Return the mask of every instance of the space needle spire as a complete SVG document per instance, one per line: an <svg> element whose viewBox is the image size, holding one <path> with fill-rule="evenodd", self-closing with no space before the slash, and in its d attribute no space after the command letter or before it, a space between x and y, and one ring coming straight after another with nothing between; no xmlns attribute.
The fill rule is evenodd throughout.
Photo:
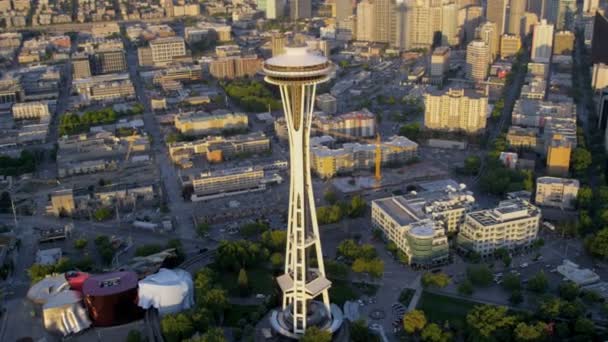
<svg viewBox="0 0 608 342"><path fill-rule="evenodd" d="M341 326L342 314L338 306L330 304L328 291L332 283L326 277L314 199L310 166L310 132L317 84L326 82L334 68L332 63L326 58L309 52L305 46L286 47L285 53L265 61L263 67L266 82L279 87L288 131L290 154L290 185L286 253L284 274L276 278L283 293L282 310L273 312L271 323L275 330L288 337L299 338L305 333L307 327L314 326L334 332ZM311 264L309 257L313 255L316 261Z"/></svg>

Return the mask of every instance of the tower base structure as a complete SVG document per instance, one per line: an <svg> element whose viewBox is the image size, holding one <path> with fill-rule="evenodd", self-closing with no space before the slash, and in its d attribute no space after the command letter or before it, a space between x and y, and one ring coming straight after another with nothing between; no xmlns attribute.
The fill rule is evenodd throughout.
<svg viewBox="0 0 608 342"><path fill-rule="evenodd" d="M328 312L324 303L317 301L310 301L308 306L306 324L307 327L315 326L322 330L327 330L333 334L339 330L343 322L343 313L339 306L335 304L330 305L330 312ZM273 330L279 334L287 338L298 339L303 335L293 332L293 308L289 304L284 310L279 309L272 311L270 318L270 323Z"/></svg>

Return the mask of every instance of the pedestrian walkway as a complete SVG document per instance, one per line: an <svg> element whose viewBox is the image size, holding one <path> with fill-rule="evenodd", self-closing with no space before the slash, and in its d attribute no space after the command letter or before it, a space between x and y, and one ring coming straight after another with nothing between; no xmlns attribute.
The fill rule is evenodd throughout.
<svg viewBox="0 0 608 342"><path fill-rule="evenodd" d="M408 312L409 312L415 309L421 296L423 288L422 289L421 279L421 275L419 274L414 280L410 286L410 288L414 289L415 293L412 298L408 306L407 311Z"/></svg>

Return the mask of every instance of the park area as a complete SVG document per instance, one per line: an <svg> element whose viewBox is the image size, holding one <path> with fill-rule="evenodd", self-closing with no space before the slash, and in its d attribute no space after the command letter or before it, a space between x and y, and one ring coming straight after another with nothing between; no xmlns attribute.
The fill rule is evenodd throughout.
<svg viewBox="0 0 608 342"><path fill-rule="evenodd" d="M475 306L480 304L464 299L455 298L433 293L428 291L423 291L420 299L417 308L425 312L426 315L429 320L436 323L442 324L446 321L464 326L467 313Z"/></svg>

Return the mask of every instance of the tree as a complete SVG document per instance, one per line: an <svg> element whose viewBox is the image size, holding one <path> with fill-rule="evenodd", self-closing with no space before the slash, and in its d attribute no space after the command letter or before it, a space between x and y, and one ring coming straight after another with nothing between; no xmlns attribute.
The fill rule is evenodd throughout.
<svg viewBox="0 0 608 342"><path fill-rule="evenodd" d="M422 330L421 335L422 341L427 342L447 342L452 340L452 336L449 332L444 332L438 324L434 323L430 323Z"/></svg>
<svg viewBox="0 0 608 342"><path fill-rule="evenodd" d="M458 287L458 291L460 294L469 296L473 294L474 290L472 283L467 279L460 283Z"/></svg>
<svg viewBox="0 0 608 342"><path fill-rule="evenodd" d="M441 288L442 288L446 286L450 283L450 279L449 276L444 273L437 273L425 272L423 275L422 280L422 284L426 287L431 286L435 286Z"/></svg>
<svg viewBox="0 0 608 342"><path fill-rule="evenodd" d="M240 272L239 270L238 278L237 282L239 287L242 294L246 294L248 290L248 279L246 271L244 268L241 268Z"/></svg>
<svg viewBox="0 0 608 342"><path fill-rule="evenodd" d="M604 259L608 258L608 227L603 229L598 232L591 238L585 241L585 245L586 249L591 255Z"/></svg>
<svg viewBox="0 0 608 342"><path fill-rule="evenodd" d="M350 326L350 342L379 342L379 337L369 331L367 324L365 320L360 319L353 322Z"/></svg>
<svg viewBox="0 0 608 342"><path fill-rule="evenodd" d="M162 332L168 342L179 342L189 337L194 333L194 329L191 321L188 315L184 313L180 313L175 315L168 315L162 318L161 323Z"/></svg>
<svg viewBox="0 0 608 342"><path fill-rule="evenodd" d="M506 248L503 247L498 249L494 252L495 257L503 261L503 264L507 267L510 265L511 261L512 261L508 251Z"/></svg>
<svg viewBox="0 0 608 342"><path fill-rule="evenodd" d="M210 225L209 224L205 222L200 222L202 223L197 224L196 229L197 235L200 237L205 237L208 233L210 229Z"/></svg>
<svg viewBox="0 0 608 342"><path fill-rule="evenodd" d="M469 156L465 158L464 163L464 172L469 175L474 175L478 173L481 165L481 159L477 156Z"/></svg>
<svg viewBox="0 0 608 342"><path fill-rule="evenodd" d="M563 303L559 298L552 297L544 300L540 303L539 308L539 315L543 318L548 320L552 320L558 317L560 313Z"/></svg>
<svg viewBox="0 0 608 342"><path fill-rule="evenodd" d="M521 289L521 280L519 276L515 274L511 273L507 273L503 278L502 287L506 290L510 292L517 291Z"/></svg>
<svg viewBox="0 0 608 342"><path fill-rule="evenodd" d="M112 217L112 212L109 208L105 207L103 207L96 210L93 215L96 221L104 221Z"/></svg>
<svg viewBox="0 0 608 342"><path fill-rule="evenodd" d="M421 133L421 128L419 123L410 123L412 124L407 124L402 126L399 131L399 134L408 138L415 141L418 141L420 137Z"/></svg>
<svg viewBox="0 0 608 342"><path fill-rule="evenodd" d="M276 270L280 269L284 262L283 254L276 252L272 254L270 258L270 261L274 269Z"/></svg>
<svg viewBox="0 0 608 342"><path fill-rule="evenodd" d="M560 283L560 284L558 288L559 296L563 299L567 301L572 301L578 297L580 290L579 292L579 287L575 283L568 281L567 281Z"/></svg>
<svg viewBox="0 0 608 342"><path fill-rule="evenodd" d="M162 251L163 250L163 246L156 244L146 244L148 245L143 245L137 248L135 252L135 256L138 256L143 257L158 253Z"/></svg>
<svg viewBox="0 0 608 342"><path fill-rule="evenodd" d="M330 190L329 190L324 193L324 199L328 204L332 205L336 203L337 201L337 196L335 192Z"/></svg>
<svg viewBox="0 0 608 342"><path fill-rule="evenodd" d="M541 340L545 336L547 327L545 323L541 322L537 322L536 324L529 324L521 322L516 325L514 332L515 337L517 341L537 341Z"/></svg>
<svg viewBox="0 0 608 342"><path fill-rule="evenodd" d="M267 248L272 251L279 252L284 252L286 244L286 237L287 233L283 230L268 230L263 233L261 241L263 245Z"/></svg>
<svg viewBox="0 0 608 342"><path fill-rule="evenodd" d="M493 340L495 333L500 330L512 328L516 322L516 318L507 314L507 307L483 305L481 306L477 306L470 310L466 316L466 322L470 329L470 331L474 341L486 341Z"/></svg>
<svg viewBox="0 0 608 342"><path fill-rule="evenodd" d="M527 287L530 291L538 293L545 293L548 288L548 281L547 277L542 270L541 271L531 278L529 280Z"/></svg>
<svg viewBox="0 0 608 342"><path fill-rule="evenodd" d="M576 147L572 153L572 162L571 160L572 167L576 174L582 174L591 165L592 161L592 156L590 152L586 149L582 147Z"/></svg>
<svg viewBox="0 0 608 342"><path fill-rule="evenodd" d="M348 216L352 218L361 217L365 212L367 205L365 201L361 196L357 195L351 199L350 205L348 211Z"/></svg>
<svg viewBox="0 0 608 342"><path fill-rule="evenodd" d="M404 329L408 334L412 334L423 329L426 325L427 321L425 314L422 310L417 310L417 309L409 312L404 315L403 320L403 325Z"/></svg>
<svg viewBox="0 0 608 342"><path fill-rule="evenodd" d="M225 342L227 341L225 337L222 329L218 327L215 327L210 329L203 334L197 339L193 340L192 339L189 341L194 342Z"/></svg>
<svg viewBox="0 0 608 342"><path fill-rule="evenodd" d="M523 302L523 295L521 291L520 290L516 290L512 292L509 298L509 302L514 305L518 305Z"/></svg>
<svg viewBox="0 0 608 342"><path fill-rule="evenodd" d="M578 208L589 208L590 205L593 197L593 192L591 188L587 186L582 186L579 190L577 194L577 204Z"/></svg>
<svg viewBox="0 0 608 342"><path fill-rule="evenodd" d="M331 342L332 336L330 332L326 330L322 330L315 326L314 326L307 328L305 333L300 340L302 342Z"/></svg>
<svg viewBox="0 0 608 342"><path fill-rule="evenodd" d="M82 239L76 239L74 242L74 247L79 250L83 250L87 245L88 244L88 240L84 238L80 238Z"/></svg>
<svg viewBox="0 0 608 342"><path fill-rule="evenodd" d="M262 222L256 221L258 222L254 222L248 223L240 227L240 232L244 237L249 238L261 235L263 232L268 230L269 228L268 224Z"/></svg>
<svg viewBox="0 0 608 342"><path fill-rule="evenodd" d="M488 286L492 283L493 277L492 273L488 266L484 264L485 265L472 265L467 268L467 277L473 285L483 287Z"/></svg>
<svg viewBox="0 0 608 342"><path fill-rule="evenodd" d="M220 289L211 289L206 293L202 296L201 305L209 309L214 316L220 317L228 306L228 301L225 290Z"/></svg>
<svg viewBox="0 0 608 342"><path fill-rule="evenodd" d="M140 331L136 330L130 330L127 336L126 341L127 342L144 342L143 337Z"/></svg>
<svg viewBox="0 0 608 342"><path fill-rule="evenodd" d="M574 326L574 330L577 334L581 335L590 336L594 335L595 331L595 327L592 321L588 319L583 317L580 317L576 319Z"/></svg>

